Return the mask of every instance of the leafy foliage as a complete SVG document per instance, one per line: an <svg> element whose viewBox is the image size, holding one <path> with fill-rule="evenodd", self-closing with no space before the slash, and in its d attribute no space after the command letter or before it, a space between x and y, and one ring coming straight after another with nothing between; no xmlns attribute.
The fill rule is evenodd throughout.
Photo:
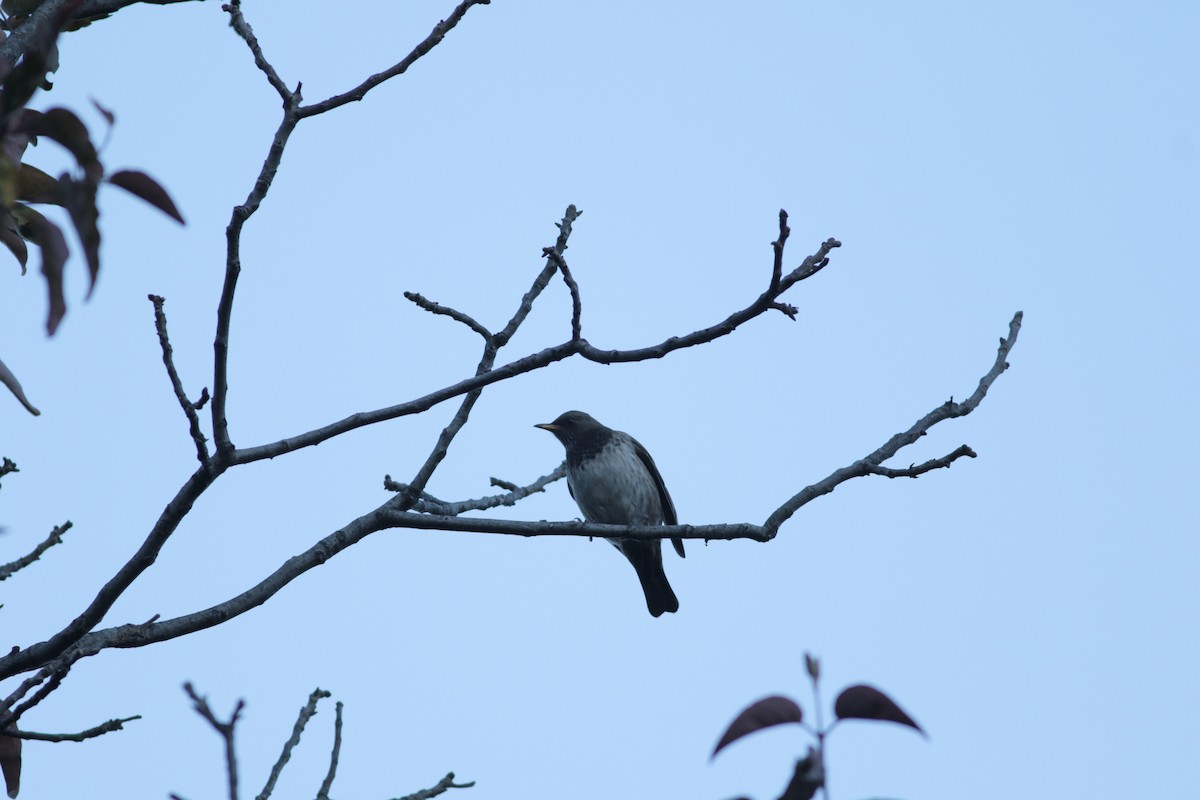
<svg viewBox="0 0 1200 800"><path fill-rule="evenodd" d="M55 205L65 209L78 239L89 272L89 297L99 273L101 236L97 195L101 182L111 183L154 206L182 224L184 219L166 190L145 172L121 169L107 176L99 153L85 124L73 111L57 106L41 112L25 107L38 89L50 89L45 75L57 68L57 36L70 23L81 2L66 3L43 32L38 32L15 68L0 60L0 243L10 251L25 274L31 242L40 252L40 270L46 281L49 311L46 324L48 335L54 335L67 311L62 276L70 250L61 228L32 206ZM51 139L74 157L76 169L54 177L23 161L27 147L42 138ZM19 382L8 368L0 362L0 380L31 413L38 413L25 397ZM28 14L40 4L5 1L2 7L7 14ZM113 113L96 103L95 107L110 126L115 120ZM4 22L8 29L20 27L25 17L11 17Z"/></svg>

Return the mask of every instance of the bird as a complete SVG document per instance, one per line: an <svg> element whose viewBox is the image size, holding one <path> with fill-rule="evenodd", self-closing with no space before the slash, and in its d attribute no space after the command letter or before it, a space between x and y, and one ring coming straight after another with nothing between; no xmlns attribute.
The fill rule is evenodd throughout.
<svg viewBox="0 0 1200 800"><path fill-rule="evenodd" d="M582 411L566 411L552 422L534 425L553 434L565 447L569 491L587 522L626 525L677 525L676 510L656 465L646 449L630 435L607 427ZM667 579L663 564L661 540L615 539L608 539L629 561L636 571L650 614L654 617L678 611L679 602ZM682 540L671 540L679 557L686 557Z"/></svg>

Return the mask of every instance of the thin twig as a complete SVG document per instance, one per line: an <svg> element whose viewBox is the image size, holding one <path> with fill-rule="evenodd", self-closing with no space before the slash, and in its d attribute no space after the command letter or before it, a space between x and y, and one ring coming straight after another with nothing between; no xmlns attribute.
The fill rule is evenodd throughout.
<svg viewBox="0 0 1200 800"><path fill-rule="evenodd" d="M78 733L68 734L56 734L40 733L22 730L18 731L10 731L8 735L27 740L34 740L52 742L80 742L97 737L111 732L123 730L124 724L142 718L139 714L126 718L109 720L101 724Z"/></svg>
<svg viewBox="0 0 1200 800"><path fill-rule="evenodd" d="M652 346L628 350L607 350L593 346L585 340L567 341L476 375L413 400L373 411L361 412L331 424L268 444L238 449L232 460L238 464L276 457L299 449L316 445L352 430L401 417L420 413L444 401L541 368L576 355L597 363L610 364L632 362L661 358L677 350L710 342L730 334L750 320L775 308L776 295L766 292L745 308L730 315L719 323L682 336L674 336ZM781 279L779 294L820 271L828 262L828 254L841 244L835 239L828 239L797 268ZM498 341L506 341L507 328L493 338ZM551 262L547 267L551 276L558 266Z"/></svg>
<svg viewBox="0 0 1200 800"><path fill-rule="evenodd" d="M256 800L268 800L283 769L290 759L292 751L298 744L304 729L311 718L317 713L316 708L320 700L331 696L331 692L317 688L310 695L305 705L300 711L291 735L285 743L279 758L273 766L263 790L257 795Z"/></svg>
<svg viewBox="0 0 1200 800"><path fill-rule="evenodd" d="M62 542L62 535L74 526L72 522L67 521L62 524L54 527L47 538L41 542L29 553L11 562L0 566L0 581L4 580L38 560L49 548Z"/></svg>
<svg viewBox="0 0 1200 800"><path fill-rule="evenodd" d="M184 684L184 689L193 702L196 712L205 719L222 738L224 742L227 766L229 793L230 800L238 800L238 771L234 740L236 724L244 707L244 701L238 700L228 721L224 722L219 720L211 709L206 698L198 695L190 682Z"/></svg>
<svg viewBox="0 0 1200 800"><path fill-rule="evenodd" d="M773 268L769 291L773 293L778 292L782 277L782 267L784 248L791 229L787 225L788 216L786 210L781 209L779 213L779 236L772 244L774 255Z"/></svg>
<svg viewBox="0 0 1200 800"><path fill-rule="evenodd" d="M468 511L481 511L503 506L513 506L520 500L532 494L543 492L546 486L553 482L565 477L565 462L552 472L539 478L527 486L521 487L511 483L492 478L492 484L508 490L505 494L495 495L453 502L443 501L422 491L420 498L410 506L410 510L421 513L451 516L456 516ZM408 487L385 478L385 489L396 492L405 491Z"/></svg>
<svg viewBox="0 0 1200 800"><path fill-rule="evenodd" d="M396 799L397 800L428 800L442 794L452 788L469 788L475 785L474 781L461 784L454 783L455 774L451 771L434 786Z"/></svg>
<svg viewBox="0 0 1200 800"><path fill-rule="evenodd" d="M492 334L488 329L468 315L464 313L430 300L418 293L404 291L403 296L421 308L434 314L447 316L465 325L480 335L486 342L491 340Z"/></svg>
<svg viewBox="0 0 1200 800"><path fill-rule="evenodd" d="M207 464L209 460L207 441L201 431L197 412L198 406L188 399L173 360L173 350L168 337L166 316L163 307L165 298L151 293L147 298L153 303L156 329L159 339L164 363L175 395L188 420L190 434L196 447L198 460L203 464ZM207 393L206 388L202 395L201 406Z"/></svg>
<svg viewBox="0 0 1200 800"><path fill-rule="evenodd" d="M6 456L0 462L0 478L8 474L20 471L16 463Z"/></svg>
<svg viewBox="0 0 1200 800"><path fill-rule="evenodd" d="M943 457L929 460L919 465L913 465L907 468L897 469L878 466L869 468L869 474L893 478L898 478L902 477L915 478L934 469L947 468L957 459L963 457L976 458L977 454L967 445L962 445L957 449Z"/></svg>
<svg viewBox="0 0 1200 800"><path fill-rule="evenodd" d="M384 82L405 72L414 63L438 45L449 31L454 28L472 6L489 4L491 0L463 0L446 19L439 22L430 34L399 62L386 70L371 76L354 88L346 92L300 109L300 116L305 117L317 115L351 102L362 100L371 89Z"/></svg>
<svg viewBox="0 0 1200 800"><path fill-rule="evenodd" d="M412 507L426 487L434 472L447 455L450 444L468 420L471 410L483 391L481 387L467 393L451 421L444 427L433 449L406 489L395 501L395 506L406 509ZM533 300L544 286L542 276L552 267L548 264L535 280L533 285L523 298L514 316L499 335L486 337L482 355L476 369L476 376L487 374L493 369L498 352L510 339L528 314ZM555 246L544 250L546 257L555 256L561 260L561 252L566 249L573 221L579 214L572 205L565 211Z"/></svg>
<svg viewBox="0 0 1200 800"><path fill-rule="evenodd" d="M336 774L340 752L342 736L342 724L343 702L336 702L335 711L334 740L331 753L329 769L325 778L322 783L317 795L317 800L329 800L329 792Z"/></svg>
<svg viewBox="0 0 1200 800"><path fill-rule="evenodd" d="M233 29L246 43L251 51L256 65L264 74L273 88L278 92L286 107L293 102L293 94L287 87L274 68L266 59L259 43L251 27L244 17L241 10L241 0L231 0L230 3L222 5L222 10L230 14L230 24Z"/></svg>
<svg viewBox="0 0 1200 800"><path fill-rule="evenodd" d="M562 255L551 248L543 248L543 256L547 258L554 263L561 273L564 281L568 288L572 299L572 305L571 342L577 342L582 339L581 330L581 302L579 288L569 269Z"/></svg>
<svg viewBox="0 0 1200 800"><path fill-rule="evenodd" d="M938 407L920 419L906 431L895 435L879 448L858 462L838 470L823 480L807 487L795 495L772 513L764 523L765 528L774 532L802 506L822 495L830 493L840 484L853 478L870 474L885 461L895 456L899 450L915 442L937 423L949 419L964 416L974 410L979 404L996 378L1007 368L1007 357L1016 341L1023 318L1022 312L1018 311L1010 322L1008 339L1001 338L996 359L991 368L982 378L978 387L971 397L961 403L950 401Z"/></svg>

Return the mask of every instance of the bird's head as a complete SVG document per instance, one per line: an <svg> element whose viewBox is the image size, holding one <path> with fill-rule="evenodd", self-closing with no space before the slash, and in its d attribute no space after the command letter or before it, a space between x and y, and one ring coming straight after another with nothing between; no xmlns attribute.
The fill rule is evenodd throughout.
<svg viewBox="0 0 1200 800"><path fill-rule="evenodd" d="M552 422L534 425L536 427L551 432L561 442L568 447L572 444L586 439L593 435L607 430L604 426L589 415L580 411L569 411L562 414Z"/></svg>

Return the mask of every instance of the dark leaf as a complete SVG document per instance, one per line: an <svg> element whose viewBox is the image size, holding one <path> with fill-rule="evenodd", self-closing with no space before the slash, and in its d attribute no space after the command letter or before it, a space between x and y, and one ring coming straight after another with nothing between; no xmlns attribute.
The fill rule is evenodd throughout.
<svg viewBox="0 0 1200 800"><path fill-rule="evenodd" d="M0 767L3 773L9 798L16 798L19 791L21 764L21 740L12 736L0 735Z"/></svg>
<svg viewBox="0 0 1200 800"><path fill-rule="evenodd" d="M19 233L17 221L7 209L0 208L0 240L13 254L21 264L22 275L25 274L28 255L28 249L24 240Z"/></svg>
<svg viewBox="0 0 1200 800"><path fill-rule="evenodd" d="M9 208L16 200L18 191L17 178L20 164L0 156L0 207Z"/></svg>
<svg viewBox="0 0 1200 800"><path fill-rule="evenodd" d="M110 110L103 106L92 97L91 103L100 114L104 117L110 127L115 124L115 115Z"/></svg>
<svg viewBox="0 0 1200 800"><path fill-rule="evenodd" d="M63 289L63 270L68 254L65 238L59 228L36 211L28 207L19 205L14 207L13 213L20 224L20 233L41 248L42 272L46 279L49 296L49 311L47 323L48 334L53 336L66 311L66 307Z"/></svg>
<svg viewBox="0 0 1200 800"><path fill-rule="evenodd" d="M811 679L815 681L819 679L820 675L820 663L818 659L806 652L805 657L806 670Z"/></svg>
<svg viewBox="0 0 1200 800"><path fill-rule="evenodd" d="M719 741L710 757L714 757L723 748L740 738L768 727L788 723L798 723L802 721L802 712L799 706L791 699L781 696L769 696L752 704L742 711L730 725Z"/></svg>
<svg viewBox="0 0 1200 800"><path fill-rule="evenodd" d="M36 416L42 413L28 401L18 380L2 361L0 361L0 383L9 388L12 393L31 414ZM3 748L11 737L0 736L0 765L3 765ZM4 772L7 780L9 770L4 766ZM19 770L19 751L18 753L18 772Z"/></svg>
<svg viewBox="0 0 1200 800"><path fill-rule="evenodd" d="M4 155L16 163L20 163L28 146L31 142L31 136L22 129L27 117L40 116L40 112L24 109L16 116L10 118L10 128L3 138L0 148ZM32 143L36 144L35 138Z"/></svg>
<svg viewBox="0 0 1200 800"><path fill-rule="evenodd" d="M42 112L39 117L22 118L22 127L26 132L51 138L72 153L81 167L88 176L99 178L102 172L97 153L84 123L70 110L60 107L55 107Z"/></svg>
<svg viewBox="0 0 1200 800"><path fill-rule="evenodd" d="M134 170L119 170L108 176L107 181L122 188L154 206L184 225L184 220L174 203L164 188L146 173Z"/></svg>
<svg viewBox="0 0 1200 800"><path fill-rule="evenodd" d="M778 800L811 800L819 789L824 785L824 773L822 765L815 749L810 747L806 757L797 761L792 779Z"/></svg>
<svg viewBox="0 0 1200 800"><path fill-rule="evenodd" d="M89 271L89 296L94 288L100 265L99 261L100 233L98 225L99 212L96 203L97 184L87 179L76 181L64 173L58 180L59 195L69 213L83 247Z"/></svg>
<svg viewBox="0 0 1200 800"><path fill-rule="evenodd" d="M59 204L57 180L32 165L21 163L16 176L16 195L15 199L28 202Z"/></svg>
<svg viewBox="0 0 1200 800"><path fill-rule="evenodd" d="M924 735L924 731L893 701L881 691L866 685L854 685L844 690L837 698L834 708L836 716L840 719L861 719L889 721L911 727Z"/></svg>

